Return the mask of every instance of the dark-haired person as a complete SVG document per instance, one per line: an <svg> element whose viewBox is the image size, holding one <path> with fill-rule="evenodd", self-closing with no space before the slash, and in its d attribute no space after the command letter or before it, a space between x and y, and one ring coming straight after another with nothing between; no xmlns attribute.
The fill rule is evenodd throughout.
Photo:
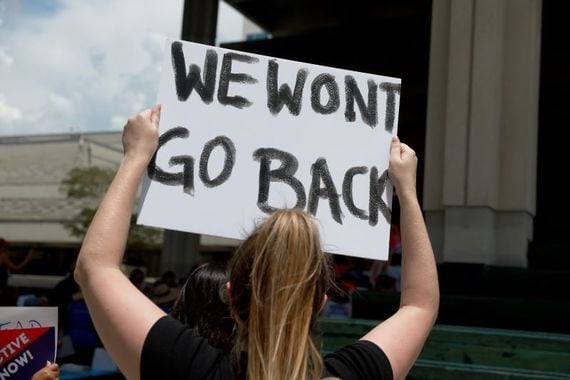
<svg viewBox="0 0 570 380"><path fill-rule="evenodd" d="M229 269L226 263L208 262L194 269L185 282L170 314L175 318L187 326L198 336L206 338L211 346L221 349L225 352L230 352L233 346L236 326L230 311L228 295L226 285L229 280Z"/></svg>
<svg viewBox="0 0 570 380"><path fill-rule="evenodd" d="M319 379L325 376L334 376L344 379L403 379L417 358L436 318L439 302L439 293L435 261L416 193L416 175L417 159L413 150L395 137L391 145L389 175L396 189L401 208L400 220L403 250L401 305L397 312L356 342L322 359L311 332L331 284L331 270L327 255L322 250L317 226L311 216L300 210L284 210L275 212L244 241L233 258L229 288L231 309L238 327L235 349L232 356L210 345L206 339L196 336L177 320L168 316L136 289L120 270L128 233L131 210L143 174L157 147L160 109L155 107L130 118L123 131L124 157L116 175L95 215L82 246L75 274L82 289L97 330L109 352L124 374L130 379L232 379Z"/></svg>
<svg viewBox="0 0 570 380"><path fill-rule="evenodd" d="M176 300L177 300L179 294L178 289L174 289L168 286L167 284L160 280L158 280L152 285L149 297L156 305L167 313L169 313L172 309Z"/></svg>
<svg viewBox="0 0 570 380"><path fill-rule="evenodd" d="M148 295L149 289L149 288L145 282L145 274L142 269L138 268L134 268L130 273L129 275L129 279L133 285L143 293Z"/></svg>

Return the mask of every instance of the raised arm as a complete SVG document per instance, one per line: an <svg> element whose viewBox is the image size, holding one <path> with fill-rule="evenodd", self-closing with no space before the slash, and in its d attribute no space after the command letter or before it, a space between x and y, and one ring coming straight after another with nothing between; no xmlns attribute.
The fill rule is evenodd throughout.
<svg viewBox="0 0 570 380"><path fill-rule="evenodd" d="M76 280L81 288L96 329L104 345L125 376L130 379L140 378L140 358L145 337L152 326L164 313L129 281L120 269L128 234L132 209L138 187L147 165L156 149L158 140L158 124L160 116L160 107L156 106L128 119L123 132L124 156L119 168L92 221L82 245L74 274Z"/></svg>
<svg viewBox="0 0 570 380"><path fill-rule="evenodd" d="M435 321L439 306L439 290L435 260L416 192L416 180L417 158L414 151L394 137L391 148L389 175L396 189L401 211L400 221L402 245L402 286L400 306L397 312L366 335L362 339L374 342L386 353L391 363L395 379L404 379L416 360Z"/></svg>
<svg viewBox="0 0 570 380"><path fill-rule="evenodd" d="M5 266L11 271L16 271L19 269L17 265L13 263L6 253L2 252L0 252L0 265L4 265Z"/></svg>
<svg viewBox="0 0 570 380"><path fill-rule="evenodd" d="M6 253L2 252L0 252L0 265L4 264L10 271L16 272L20 270L30 262L32 258L33 250L30 250L27 254L23 261L18 264L15 264Z"/></svg>

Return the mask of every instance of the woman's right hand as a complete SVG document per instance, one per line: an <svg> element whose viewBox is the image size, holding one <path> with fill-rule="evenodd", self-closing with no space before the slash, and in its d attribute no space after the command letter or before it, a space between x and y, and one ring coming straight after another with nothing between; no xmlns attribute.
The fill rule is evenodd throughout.
<svg viewBox="0 0 570 380"><path fill-rule="evenodd" d="M393 136L391 145L389 167L389 178L395 187L398 198L402 199L407 196L411 196L416 197L416 173L418 160L414 150L404 143L401 143L397 136Z"/></svg>
<svg viewBox="0 0 570 380"><path fill-rule="evenodd" d="M125 157L130 158L141 159L148 163L156 151L158 143L158 129L160 118L161 105L155 105L155 106L140 113L134 116L129 117L127 123L124 128L122 139Z"/></svg>

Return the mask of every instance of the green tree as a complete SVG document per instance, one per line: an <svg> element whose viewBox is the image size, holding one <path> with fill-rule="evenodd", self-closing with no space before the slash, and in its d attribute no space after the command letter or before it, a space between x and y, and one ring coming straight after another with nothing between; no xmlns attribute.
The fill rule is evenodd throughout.
<svg viewBox="0 0 570 380"><path fill-rule="evenodd" d="M64 227L72 236L83 239L92 220L96 212L97 207L111 182L115 174L115 170L96 166L90 166L86 167L76 167L70 170L60 183L60 191L66 194L67 199L83 206L74 219L63 223ZM134 247L141 246L155 245L160 243L162 235L161 230L135 224L137 216L134 212L131 218L129 234L127 244Z"/></svg>

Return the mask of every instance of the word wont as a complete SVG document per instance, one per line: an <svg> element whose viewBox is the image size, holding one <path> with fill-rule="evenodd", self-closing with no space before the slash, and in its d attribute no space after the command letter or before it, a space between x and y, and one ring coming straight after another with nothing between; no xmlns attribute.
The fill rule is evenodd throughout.
<svg viewBox="0 0 570 380"><path fill-rule="evenodd" d="M394 125L396 110L396 100L400 92L400 84L388 82L376 83L370 78L367 82L368 92L366 101L353 75L344 75L344 89L345 97L344 114L346 122L352 122L356 120L355 103L358 108L363 122L374 129L378 123L378 90L386 92L384 128L391 133ZM218 53L213 49L207 49L203 69L194 63L187 66L181 42L177 41L171 44L171 51L177 97L179 101L186 101L194 90L205 104L209 104L213 101L216 88L218 61ZM289 84L283 83L280 87L278 81L279 63L273 59L268 61L266 80L267 106L270 113L277 116L285 105L291 115L298 116L301 112L303 95L309 71L305 68L298 69L293 90ZM253 56L232 52L223 54L217 90L217 102L225 106L232 106L240 109L251 106L252 102L243 96L237 95L229 96L230 83L255 84L259 81L246 73L232 72L233 62L252 64L259 64L259 59ZM319 73L310 83L310 101L312 110L318 114L327 115L337 112L340 107L340 90L335 76L328 73ZM328 100L324 104L322 95L323 89L328 94Z"/></svg>

